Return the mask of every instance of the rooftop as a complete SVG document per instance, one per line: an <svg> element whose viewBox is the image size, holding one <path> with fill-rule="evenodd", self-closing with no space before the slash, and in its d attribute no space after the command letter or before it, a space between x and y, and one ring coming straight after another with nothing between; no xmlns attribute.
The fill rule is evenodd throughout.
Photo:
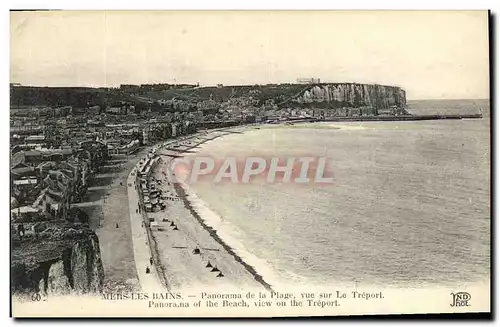
<svg viewBox="0 0 500 327"><path fill-rule="evenodd" d="M45 136L43 135L33 135L26 137L26 139L24 140L28 141L45 140Z"/></svg>

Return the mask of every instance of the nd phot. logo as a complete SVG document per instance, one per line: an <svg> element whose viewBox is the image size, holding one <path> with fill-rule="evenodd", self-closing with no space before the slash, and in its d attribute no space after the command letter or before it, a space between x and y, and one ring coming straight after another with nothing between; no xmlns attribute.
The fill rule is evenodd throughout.
<svg viewBox="0 0 500 327"><path fill-rule="evenodd" d="M469 302L471 298L471 295L467 292L460 292L456 293L451 293L452 297L452 303L449 305L452 307L463 307L470 306Z"/></svg>

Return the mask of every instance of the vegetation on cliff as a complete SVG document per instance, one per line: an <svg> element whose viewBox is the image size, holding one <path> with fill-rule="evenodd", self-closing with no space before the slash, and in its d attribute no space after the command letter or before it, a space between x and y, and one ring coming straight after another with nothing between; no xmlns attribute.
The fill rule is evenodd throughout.
<svg viewBox="0 0 500 327"><path fill-rule="evenodd" d="M370 84L348 83L322 83L320 84L283 84L249 85L202 87L191 85L123 85L119 88L83 88L61 87L25 87L21 86L11 87L11 106L16 107L44 105L49 106L62 106L66 105L83 108L93 105L98 105L104 108L114 102L125 100L135 104L136 108L156 107L157 103L153 101L185 101L192 104L192 108L196 107L197 102L210 100L219 103L238 98L255 100L258 107L271 102L279 107L307 107L330 108L372 106L379 108L386 108L390 106L406 106L406 95L404 90L399 87Z"/></svg>
<svg viewBox="0 0 500 327"><path fill-rule="evenodd" d="M34 233L27 233L21 237L17 234L12 234L11 288L13 293L68 294L100 293L103 287L104 274L97 235L85 225L77 226L70 224L49 223Z"/></svg>

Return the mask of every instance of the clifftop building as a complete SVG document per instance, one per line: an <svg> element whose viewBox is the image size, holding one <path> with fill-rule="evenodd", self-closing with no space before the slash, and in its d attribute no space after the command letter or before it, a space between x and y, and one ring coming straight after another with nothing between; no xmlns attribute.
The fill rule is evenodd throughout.
<svg viewBox="0 0 500 327"><path fill-rule="evenodd" d="M297 84L320 84L320 78L298 78L297 80Z"/></svg>

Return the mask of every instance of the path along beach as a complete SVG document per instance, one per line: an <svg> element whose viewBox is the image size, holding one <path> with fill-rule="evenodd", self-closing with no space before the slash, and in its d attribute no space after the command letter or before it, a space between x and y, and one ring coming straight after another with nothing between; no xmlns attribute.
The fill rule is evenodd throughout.
<svg viewBox="0 0 500 327"><path fill-rule="evenodd" d="M128 176L134 166L149 150L149 148L145 148L127 158L116 159L109 163L109 169L113 169L114 174L109 185L103 185L99 187L101 189L90 190L91 195L102 199L100 206L94 206L86 210L91 209L92 224L99 238L102 259L105 276L105 291L130 291L139 289L138 279L134 257L131 229L131 221L129 215L129 205L127 183Z"/></svg>

